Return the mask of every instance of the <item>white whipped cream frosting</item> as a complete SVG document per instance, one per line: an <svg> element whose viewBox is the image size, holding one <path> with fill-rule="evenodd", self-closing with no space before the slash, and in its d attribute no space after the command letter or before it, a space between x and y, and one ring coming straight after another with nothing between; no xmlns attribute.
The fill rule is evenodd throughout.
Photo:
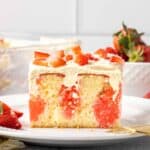
<svg viewBox="0 0 150 150"><path fill-rule="evenodd" d="M74 85L77 80L78 73L79 74L93 74L104 75L109 76L109 82L113 88L114 90L118 90L119 84L121 81L122 83L122 66L118 64L112 63L110 61L103 59L98 60L100 61L92 61L88 64L83 66L81 66L72 61L67 62L67 64L63 66L54 68L55 67L47 66L49 67L43 66L35 65L31 63L30 65L29 78L30 81L35 79L39 77L40 74L51 73L60 73L65 75L64 80L64 85L69 86L70 86Z"/></svg>

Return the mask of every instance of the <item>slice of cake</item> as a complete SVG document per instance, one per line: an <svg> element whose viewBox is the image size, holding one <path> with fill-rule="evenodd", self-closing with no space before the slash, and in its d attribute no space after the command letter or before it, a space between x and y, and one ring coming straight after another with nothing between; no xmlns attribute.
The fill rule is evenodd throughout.
<svg viewBox="0 0 150 150"><path fill-rule="evenodd" d="M64 52L63 50L55 52L50 54L41 52L35 52L34 60L30 66L29 79L29 90L30 98L29 102L30 118L30 123L31 127L61 127L68 128L66 127L79 128L107 128L116 126L119 124L120 114L120 107L122 91L122 68L123 60L119 57L113 54L100 49L93 54L87 53L83 53L80 47L76 46L70 51Z"/></svg>

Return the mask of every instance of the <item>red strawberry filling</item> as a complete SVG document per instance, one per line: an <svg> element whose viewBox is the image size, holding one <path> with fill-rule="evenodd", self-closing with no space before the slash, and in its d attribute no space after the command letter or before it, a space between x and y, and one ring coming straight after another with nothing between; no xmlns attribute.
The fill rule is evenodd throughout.
<svg viewBox="0 0 150 150"><path fill-rule="evenodd" d="M33 121L37 121L39 116L44 110L45 106L45 102L44 101L40 96L35 97L34 98L31 94L29 102L30 114L30 120Z"/></svg>
<svg viewBox="0 0 150 150"><path fill-rule="evenodd" d="M112 126L114 122L118 119L120 114L120 110L118 101L120 98L120 90L117 96L115 102L113 99L114 92L111 86L106 86L108 87L104 88L103 93L98 96L95 103L93 107L95 116L97 121L98 121L101 128L107 128Z"/></svg>
<svg viewBox="0 0 150 150"><path fill-rule="evenodd" d="M80 104L80 100L79 93L75 86L68 87L63 85L62 86L60 90L60 91L59 95L60 93L59 101L61 108L62 106L63 113L65 117L70 119L73 115L75 112L77 108Z"/></svg>

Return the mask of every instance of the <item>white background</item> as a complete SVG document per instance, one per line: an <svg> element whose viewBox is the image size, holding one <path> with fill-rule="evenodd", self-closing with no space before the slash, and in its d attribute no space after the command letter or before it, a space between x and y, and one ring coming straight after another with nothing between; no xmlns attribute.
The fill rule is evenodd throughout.
<svg viewBox="0 0 150 150"><path fill-rule="evenodd" d="M105 46L112 45L112 35L115 31L121 27L122 20L128 25L135 27L142 32L144 31L147 35L145 40L149 41L150 27L150 13L149 9L150 5L150 0L87 0L0 0L0 32L7 32L22 33L23 35L27 35L31 32L34 38L38 35L49 35L53 37L76 36L80 39L82 39L86 49L94 49Z"/></svg>

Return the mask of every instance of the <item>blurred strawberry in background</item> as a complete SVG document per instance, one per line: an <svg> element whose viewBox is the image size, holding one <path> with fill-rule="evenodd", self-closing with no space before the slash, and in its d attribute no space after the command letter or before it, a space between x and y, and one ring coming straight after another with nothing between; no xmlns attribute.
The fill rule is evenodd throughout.
<svg viewBox="0 0 150 150"><path fill-rule="evenodd" d="M119 56L121 56L125 61L130 62L150 62L150 46L149 46L142 40L141 36L145 34L143 33L139 33L136 29L127 27L123 22L122 27L122 29L117 32L113 35L113 43L114 47L117 51Z"/></svg>
<svg viewBox="0 0 150 150"><path fill-rule="evenodd" d="M150 99L150 92L149 92L145 94L143 98L145 98Z"/></svg>

